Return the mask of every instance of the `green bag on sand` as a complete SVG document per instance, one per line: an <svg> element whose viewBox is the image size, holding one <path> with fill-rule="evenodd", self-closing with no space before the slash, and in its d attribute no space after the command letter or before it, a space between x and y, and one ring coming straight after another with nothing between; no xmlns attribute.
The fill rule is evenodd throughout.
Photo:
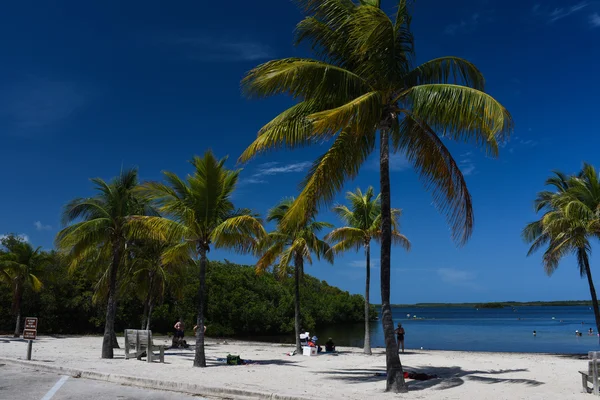
<svg viewBox="0 0 600 400"><path fill-rule="evenodd" d="M242 363L242 361L239 355L234 355L228 354L227 357L227 364L230 365L241 365Z"/></svg>

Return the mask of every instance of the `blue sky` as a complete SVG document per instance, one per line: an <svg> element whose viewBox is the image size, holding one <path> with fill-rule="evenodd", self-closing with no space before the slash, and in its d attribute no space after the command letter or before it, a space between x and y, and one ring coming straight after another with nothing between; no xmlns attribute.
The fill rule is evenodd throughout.
<svg viewBox="0 0 600 400"><path fill-rule="evenodd" d="M73 197L93 195L89 177L112 178L123 167L139 166L142 179L160 179L162 169L187 175L191 156L212 148L218 156L230 155L231 164L254 138L259 127L292 103L287 97L249 101L241 96L238 83L246 71L267 59L308 55L307 49L292 47L293 29L302 16L291 1L265 0L260 2L132 1L77 2L60 0L52 3L23 1L7 3L0 18L2 61L0 65L0 159L4 191L0 211L0 231L25 234L33 244L49 248L60 225L61 207ZM525 300L585 299L590 297L585 280L580 279L573 259L566 259L551 279L544 274L539 257L525 258L527 247L520 239L521 228L534 217L532 200L553 168L575 173L584 161L595 163L600 142L596 118L600 81L596 73L600 59L600 3L562 0L540 2L528 1L475 0L458 2L418 1L414 7L413 27L416 38L417 62L445 55L461 56L475 63L486 76L487 90L510 110L516 122L516 132L495 161L467 145L450 145L469 185L474 201L476 222L473 237L462 249L453 245L445 220L432 206L430 197L402 157L393 159L392 205L403 209L402 230L413 243L413 251L393 250L392 297L393 303ZM325 149L320 147L290 152L282 151L263 156L245 166L235 200L240 207L249 207L263 213L283 197L294 195L311 161ZM316 263L306 271L344 289L360 294L364 289L363 253L340 256L334 266ZM343 191L379 184L375 161L366 164L357 179ZM252 264L252 257L213 251L212 256ZM379 302L378 272L373 269L372 302ZM325 209L320 218L337 224L335 217ZM394 2L383 0L384 7L393 12Z"/></svg>

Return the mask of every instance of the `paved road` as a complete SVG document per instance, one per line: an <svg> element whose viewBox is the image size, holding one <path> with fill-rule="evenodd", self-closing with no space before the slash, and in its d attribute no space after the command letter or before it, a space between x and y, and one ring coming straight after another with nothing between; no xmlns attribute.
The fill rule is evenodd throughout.
<svg viewBox="0 0 600 400"><path fill-rule="evenodd" d="M92 380L70 377L66 378L62 375L37 371L31 369L9 364L0 364L0 400L76 400L83 399L106 400L193 400L207 400L200 397L165 391L151 390ZM62 381L62 385L56 384Z"/></svg>

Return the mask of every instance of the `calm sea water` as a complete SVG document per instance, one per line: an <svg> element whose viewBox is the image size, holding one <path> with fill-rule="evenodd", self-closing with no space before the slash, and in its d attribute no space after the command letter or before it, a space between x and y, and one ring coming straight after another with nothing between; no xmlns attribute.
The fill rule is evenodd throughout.
<svg viewBox="0 0 600 400"><path fill-rule="evenodd" d="M588 331L590 327L595 331L593 310L586 306L549 307L524 307L496 309L452 308L393 308L394 324L401 322L406 331L405 345L407 349L459 350L469 351L522 352L561 353L583 353L600 350L599 338L596 334L589 336ZM331 336L338 345L363 347L364 324L352 324L321 327L310 333L319 336L321 343ZM370 326L372 347L385 347L381 321L373 321ZM583 336L578 338L575 334L576 329L583 332ZM537 330L537 336L533 336L532 331ZM416 315L418 319L412 317Z"/></svg>

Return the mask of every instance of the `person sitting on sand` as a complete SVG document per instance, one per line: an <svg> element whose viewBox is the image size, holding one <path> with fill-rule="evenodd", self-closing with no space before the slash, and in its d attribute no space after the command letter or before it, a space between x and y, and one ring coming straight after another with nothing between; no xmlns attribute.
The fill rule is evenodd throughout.
<svg viewBox="0 0 600 400"><path fill-rule="evenodd" d="M320 346L316 343L318 339L317 336L313 336L309 341L308 343L309 347L315 347L317 348L317 352L320 353L322 351L322 347Z"/></svg>
<svg viewBox="0 0 600 400"><path fill-rule="evenodd" d="M331 337L330 337L326 343L325 344L325 351L328 352L335 352L335 345Z"/></svg>
<svg viewBox="0 0 600 400"><path fill-rule="evenodd" d="M401 323L398 323L398 326L396 330L394 331L396 334L397 335L398 347L401 347L402 353L404 353L404 341L405 331Z"/></svg>
<svg viewBox="0 0 600 400"><path fill-rule="evenodd" d="M173 346L176 347L182 346L184 343L184 325L180 318L174 326L175 331L172 343Z"/></svg>
<svg viewBox="0 0 600 400"><path fill-rule="evenodd" d="M197 328L199 326L195 325L193 328L194 334L196 334ZM206 326L204 326L204 330L203 328L204 333L206 333Z"/></svg>

